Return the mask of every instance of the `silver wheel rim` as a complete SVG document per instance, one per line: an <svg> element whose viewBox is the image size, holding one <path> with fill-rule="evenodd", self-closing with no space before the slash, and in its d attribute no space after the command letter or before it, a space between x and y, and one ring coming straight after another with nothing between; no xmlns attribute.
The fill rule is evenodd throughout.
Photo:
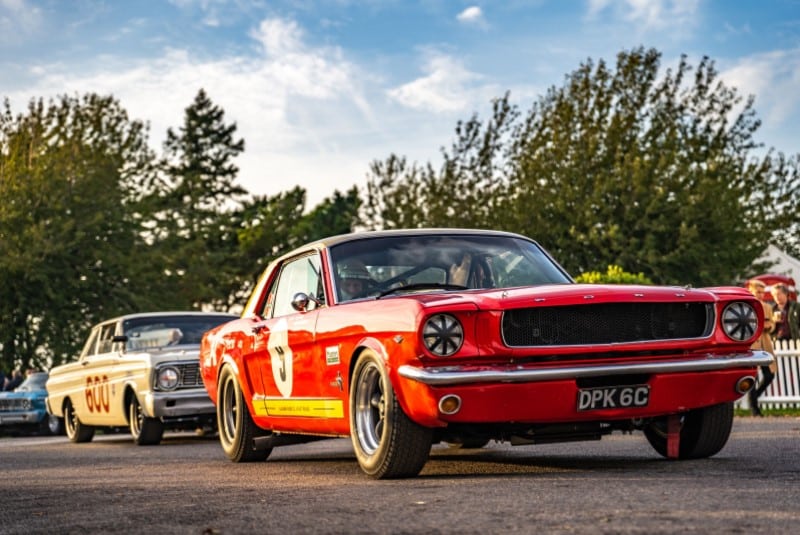
<svg viewBox="0 0 800 535"><path fill-rule="evenodd" d="M53 415L48 415L48 427L49 431L53 434L56 434L59 430L59 418Z"/></svg>
<svg viewBox="0 0 800 535"><path fill-rule="evenodd" d="M71 405L68 405L65 411L65 423L66 431L69 437L72 438L76 436L77 424L77 417Z"/></svg>
<svg viewBox="0 0 800 535"><path fill-rule="evenodd" d="M238 408L236 394L232 376L228 375L224 381L221 399L222 412L221 425L221 437L223 437L227 444L232 444L236 436L236 423Z"/></svg>
<svg viewBox="0 0 800 535"><path fill-rule="evenodd" d="M136 438L140 437L143 421L143 417L141 409L137 400L134 398L131 403L130 416L130 426L132 435Z"/></svg>
<svg viewBox="0 0 800 535"><path fill-rule="evenodd" d="M363 451L369 455L374 454L380 446L385 425L385 397L380 368L373 362L369 362L360 372L356 386L355 399L355 422L358 440Z"/></svg>

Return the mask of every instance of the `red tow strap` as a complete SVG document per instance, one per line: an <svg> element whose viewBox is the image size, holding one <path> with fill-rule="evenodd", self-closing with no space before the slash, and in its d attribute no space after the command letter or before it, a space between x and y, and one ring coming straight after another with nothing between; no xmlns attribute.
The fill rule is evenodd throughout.
<svg viewBox="0 0 800 535"><path fill-rule="evenodd" d="M679 457L680 435L680 420L679 415L669 415L667 418L667 457L670 459L676 459Z"/></svg>

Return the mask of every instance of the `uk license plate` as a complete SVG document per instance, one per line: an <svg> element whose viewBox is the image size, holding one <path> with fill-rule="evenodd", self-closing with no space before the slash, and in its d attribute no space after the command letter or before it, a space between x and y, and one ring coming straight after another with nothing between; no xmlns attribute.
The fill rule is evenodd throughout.
<svg viewBox="0 0 800 535"><path fill-rule="evenodd" d="M628 386L600 387L596 388L580 389L578 393L577 411L581 411L605 409L637 407L644 407L648 405L649 401L649 385L630 385Z"/></svg>

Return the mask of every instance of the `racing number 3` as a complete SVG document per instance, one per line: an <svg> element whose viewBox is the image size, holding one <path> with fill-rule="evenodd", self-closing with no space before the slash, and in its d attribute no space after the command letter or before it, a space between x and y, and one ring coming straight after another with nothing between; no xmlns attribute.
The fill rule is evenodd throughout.
<svg viewBox="0 0 800 535"><path fill-rule="evenodd" d="M86 382L85 395L87 406L89 412L109 412L110 404L110 394L108 378L105 374L102 377L98 376L88 376Z"/></svg>

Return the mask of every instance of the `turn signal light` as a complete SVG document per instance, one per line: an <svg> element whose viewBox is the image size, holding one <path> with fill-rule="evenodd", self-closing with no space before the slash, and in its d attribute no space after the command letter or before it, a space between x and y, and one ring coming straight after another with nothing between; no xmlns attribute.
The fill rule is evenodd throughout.
<svg viewBox="0 0 800 535"><path fill-rule="evenodd" d="M753 388L755 384L755 378L751 376L746 376L739 379L736 384L736 392L740 394L745 394Z"/></svg>
<svg viewBox="0 0 800 535"><path fill-rule="evenodd" d="M461 400L459 396L455 395L444 395L439 401L438 407L441 413L449 415L454 414L460 410Z"/></svg>

